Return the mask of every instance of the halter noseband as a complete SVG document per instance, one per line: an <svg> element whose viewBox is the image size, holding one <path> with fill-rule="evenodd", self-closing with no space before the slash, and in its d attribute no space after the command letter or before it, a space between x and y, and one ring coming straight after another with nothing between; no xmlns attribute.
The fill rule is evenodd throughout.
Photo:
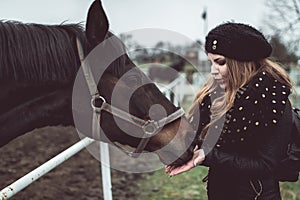
<svg viewBox="0 0 300 200"><path fill-rule="evenodd" d="M95 113L96 112L99 116L103 110L104 111L105 111L138 127L142 129L144 133L138 145L135 150L131 152L127 150L121 146L116 143L113 144L120 149L129 156L134 157L138 157L141 152L142 152L152 136L154 135L162 128L166 125L174 121L184 115L184 110L181 108L169 115L161 119L156 121L154 120L144 120L109 104L108 104L102 96L97 96L99 97L94 97L91 101L91 105ZM95 106L95 102L96 100L101 101L101 105L99 106ZM99 121L100 126L102 124L100 119L102 118L98 117Z"/></svg>
<svg viewBox="0 0 300 200"><path fill-rule="evenodd" d="M129 151L124 148L115 142L114 145L129 156L132 157L137 158L145 148L149 141L152 136L154 135L162 128L166 125L176 120L184 115L184 110L181 108L169 115L157 121L153 120L144 120L122 110L107 103L104 97L100 96L91 71L89 65L84 62L84 56L81 44L77 37L77 44L78 52L81 63L82 68L90 93L92 97L91 101L91 105L93 109L93 125L92 129L93 133L101 130L95 126L101 126L100 125L100 118L96 115L100 115L103 110L134 125L141 128L143 130L144 134L141 139L138 145L134 151ZM97 102L101 101L101 106L95 105L96 100ZM96 119L99 124L97 125L95 123ZM99 135L100 137L100 133L96 133ZM96 118L98 117L99 121Z"/></svg>

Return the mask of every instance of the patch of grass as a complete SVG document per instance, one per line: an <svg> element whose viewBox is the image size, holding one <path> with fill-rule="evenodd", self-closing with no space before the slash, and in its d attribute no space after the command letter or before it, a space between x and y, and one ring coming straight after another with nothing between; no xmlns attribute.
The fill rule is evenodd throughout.
<svg viewBox="0 0 300 200"><path fill-rule="evenodd" d="M207 172L207 168L203 167L198 167L190 171L170 178L165 174L163 169L157 171L148 175L146 178L139 181L137 190L139 194L139 199L148 200L207 200L206 187L206 183L202 183L202 178L206 176ZM294 183L285 182L280 184L281 192L283 200L300 200L300 181Z"/></svg>
<svg viewBox="0 0 300 200"><path fill-rule="evenodd" d="M206 176L207 172L207 168L202 167L198 167L185 173L178 175L174 177L170 177L164 173L164 169L157 171L150 175L145 179L141 180L138 184L139 189L139 199L148 200L183 200L181 199L190 200L200 200L207 199L206 190L206 183L202 183L202 179Z"/></svg>
<svg viewBox="0 0 300 200"><path fill-rule="evenodd" d="M282 197L283 200L300 200L300 182L298 179L298 181L294 183L286 182L282 182L281 181L280 186Z"/></svg>

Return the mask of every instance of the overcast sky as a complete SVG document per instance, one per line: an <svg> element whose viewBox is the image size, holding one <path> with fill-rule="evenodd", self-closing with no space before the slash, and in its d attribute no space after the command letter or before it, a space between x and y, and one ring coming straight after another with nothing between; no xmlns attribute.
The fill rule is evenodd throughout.
<svg viewBox="0 0 300 200"><path fill-rule="evenodd" d="M105 9L110 22L110 29L115 33L125 33L136 29L149 28L157 28L171 30L187 36L193 40L204 39L205 29L204 20L200 17L205 7L207 8L208 30L223 22L232 20L239 22L247 23L258 28L262 27L266 8L263 0L175 0L102 0ZM58 24L64 21L71 22L85 22L87 11L93 0L0 0L0 18L6 20L17 20L22 22L26 22L50 24Z"/></svg>

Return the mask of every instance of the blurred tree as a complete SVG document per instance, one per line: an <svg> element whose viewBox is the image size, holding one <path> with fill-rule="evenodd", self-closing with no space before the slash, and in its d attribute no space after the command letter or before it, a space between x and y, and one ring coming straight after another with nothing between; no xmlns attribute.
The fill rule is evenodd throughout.
<svg viewBox="0 0 300 200"><path fill-rule="evenodd" d="M128 50L129 49L135 49L139 47L139 44L135 41L133 40L133 36L131 34L127 34L121 33L119 36L119 37L123 43L124 43Z"/></svg>
<svg viewBox="0 0 300 200"><path fill-rule="evenodd" d="M292 51L297 52L298 56L300 55L300 0L266 0L266 5L269 10L265 19L265 23L269 29L272 35L278 38L283 38L284 42L289 48Z"/></svg>
<svg viewBox="0 0 300 200"><path fill-rule="evenodd" d="M284 64L296 63L298 59L298 57L294 54L296 53L290 52L290 51L283 43L278 35L273 35L270 41L270 42L273 48L272 54L271 56L275 58L277 60L283 63Z"/></svg>

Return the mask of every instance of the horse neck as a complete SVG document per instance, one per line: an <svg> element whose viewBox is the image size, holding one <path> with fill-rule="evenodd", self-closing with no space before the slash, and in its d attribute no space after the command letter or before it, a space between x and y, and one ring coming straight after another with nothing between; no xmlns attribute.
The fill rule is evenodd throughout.
<svg viewBox="0 0 300 200"><path fill-rule="evenodd" d="M72 115L71 98L72 87L52 84L41 85L41 84L18 83L10 84L0 85L3 92L0 96L0 109L1 113L0 118L0 147L17 137L33 130L34 129L46 126L65 125L73 125Z"/></svg>

